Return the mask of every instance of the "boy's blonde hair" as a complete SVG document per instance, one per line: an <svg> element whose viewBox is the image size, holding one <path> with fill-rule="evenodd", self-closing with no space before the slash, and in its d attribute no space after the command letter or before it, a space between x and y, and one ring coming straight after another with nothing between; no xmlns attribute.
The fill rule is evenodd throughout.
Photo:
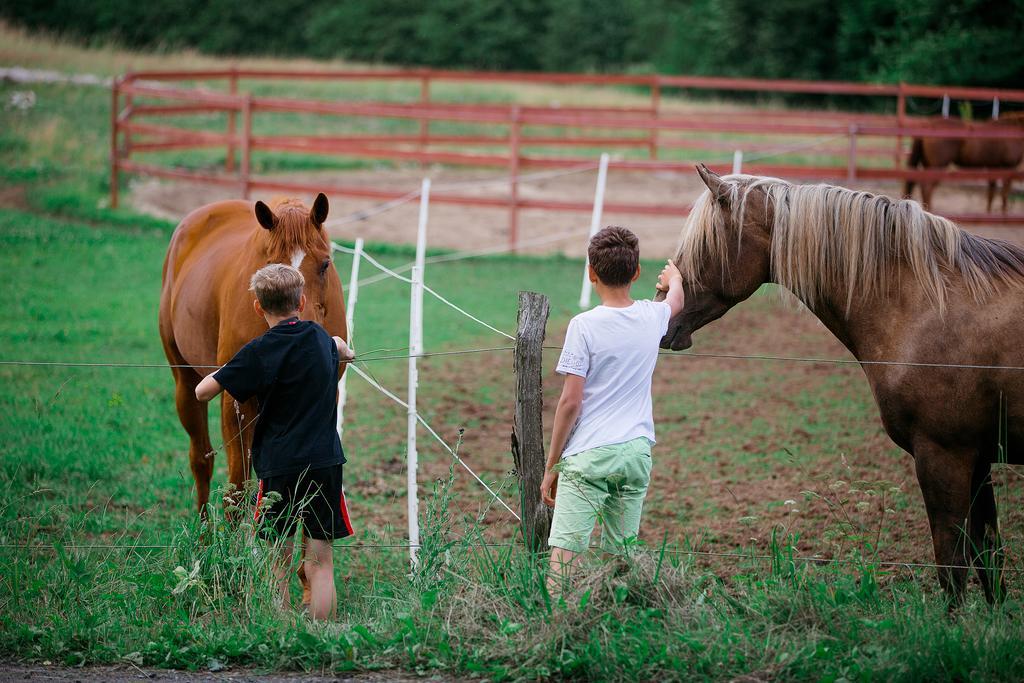
<svg viewBox="0 0 1024 683"><path fill-rule="evenodd" d="M252 275L250 282L250 291L254 292L261 306L265 312L275 315L283 315L296 311L299 307L304 285L304 278L300 271L286 264L274 263L261 268Z"/></svg>

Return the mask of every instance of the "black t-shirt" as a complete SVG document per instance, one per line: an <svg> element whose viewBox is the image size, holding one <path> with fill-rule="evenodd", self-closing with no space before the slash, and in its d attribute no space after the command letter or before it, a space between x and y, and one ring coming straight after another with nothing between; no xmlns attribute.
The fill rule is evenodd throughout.
<svg viewBox="0 0 1024 683"><path fill-rule="evenodd" d="M252 451L254 469L258 478L300 473L304 470L342 464L346 461L336 429L337 409L338 352L334 341L320 325L290 317L248 343L225 365L214 374L215 378L234 399L243 402L255 396L259 404Z"/></svg>

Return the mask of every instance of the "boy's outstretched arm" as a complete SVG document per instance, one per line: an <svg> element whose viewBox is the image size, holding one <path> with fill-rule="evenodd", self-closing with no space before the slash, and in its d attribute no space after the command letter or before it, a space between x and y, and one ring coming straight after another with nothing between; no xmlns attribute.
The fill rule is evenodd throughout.
<svg viewBox="0 0 1024 683"><path fill-rule="evenodd" d="M196 386L195 393L197 400L205 402L211 400L223 391L221 384L215 379L214 374L210 374L201 380L199 384Z"/></svg>
<svg viewBox="0 0 1024 683"><path fill-rule="evenodd" d="M553 507L555 502L558 474L553 468L559 461L571 431L579 415L582 404L585 377L566 373L562 392L556 409L552 431L551 441L545 465L545 473L541 486L541 494L543 502L547 505Z"/></svg>
<svg viewBox="0 0 1024 683"><path fill-rule="evenodd" d="M666 293L665 303L669 304L671 311L671 317L675 317L682 310L684 303L684 294L681 274L673 260L668 260L665 266L659 275L658 282L656 286L658 290Z"/></svg>
<svg viewBox="0 0 1024 683"><path fill-rule="evenodd" d="M338 350L340 362L349 362L355 358L355 352L350 348L345 340L338 336L334 336L333 339Z"/></svg>

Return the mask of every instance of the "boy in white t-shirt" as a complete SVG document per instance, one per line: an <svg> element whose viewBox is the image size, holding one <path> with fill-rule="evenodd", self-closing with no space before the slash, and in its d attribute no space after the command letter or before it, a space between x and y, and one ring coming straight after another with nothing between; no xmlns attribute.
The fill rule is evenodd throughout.
<svg viewBox="0 0 1024 683"><path fill-rule="evenodd" d="M557 406L541 492L544 503L555 508L549 542L552 548L549 584L554 591L568 577L578 555L587 549L596 521L602 521L602 549L609 554L623 554L626 539L636 537L651 470L651 447L655 441L652 411L651 381L661 341L670 320L682 310L684 298L680 273L670 260L659 276L658 289L667 293L664 302L631 300L629 287L640 275L638 239L630 230L620 227L608 227L595 234L588 247L588 273L602 304L577 316L570 322L556 371L565 376L563 390Z"/></svg>

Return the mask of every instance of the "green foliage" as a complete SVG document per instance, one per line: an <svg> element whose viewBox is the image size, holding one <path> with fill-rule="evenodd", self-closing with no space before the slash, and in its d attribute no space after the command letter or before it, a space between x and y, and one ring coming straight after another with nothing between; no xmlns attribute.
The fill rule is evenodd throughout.
<svg viewBox="0 0 1024 683"><path fill-rule="evenodd" d="M580 0L438 0L426 4L405 0L367 0L347 2L285 0L256 7L232 0L178 0L174 2L140 3L127 0L44 1L14 0L0 6L0 15L27 26L86 40L115 41L131 47L190 46L209 53L299 55L398 64L481 69L581 71L652 67L660 72L778 78L875 80L1018 87L1024 78L1024 56L1016 45L1024 26L1024 0L956 0L912 0L896 4L883 0L655 0L612 0L597 3Z"/></svg>

